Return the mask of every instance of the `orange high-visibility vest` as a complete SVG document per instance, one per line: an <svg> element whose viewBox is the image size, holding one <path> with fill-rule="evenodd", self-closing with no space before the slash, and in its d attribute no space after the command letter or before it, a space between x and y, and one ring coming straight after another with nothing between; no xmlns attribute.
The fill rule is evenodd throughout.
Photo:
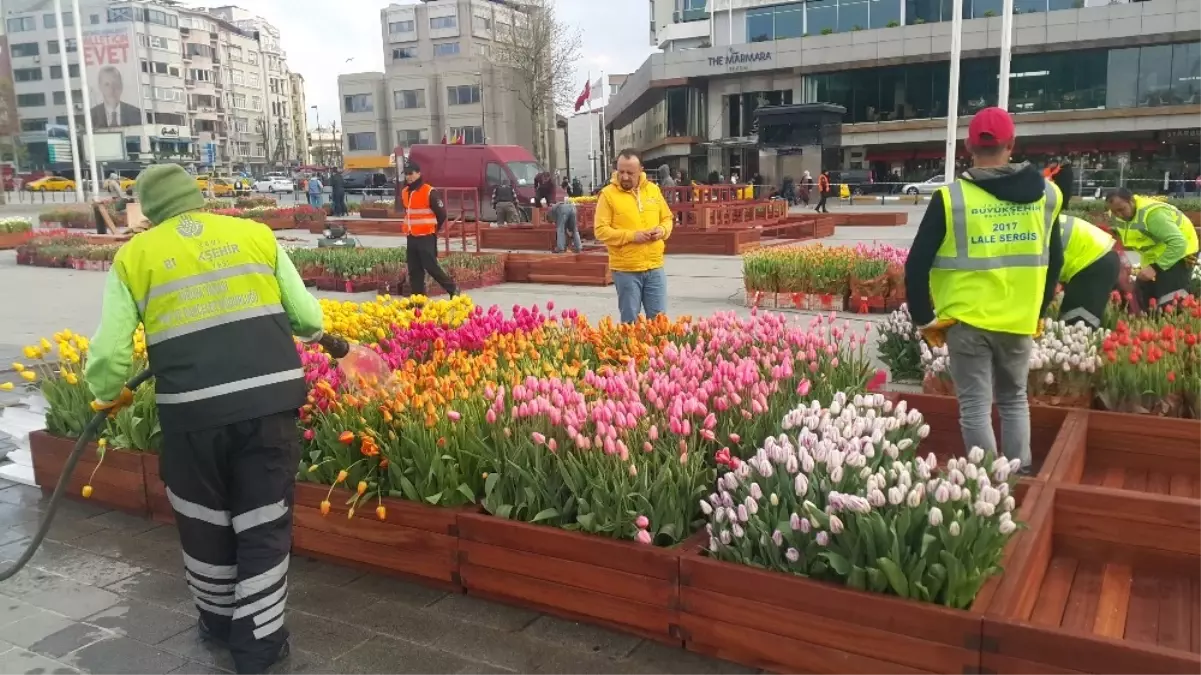
<svg viewBox="0 0 1201 675"><path fill-rule="evenodd" d="M401 194L402 203L405 209L405 215L403 227L404 234L414 236L423 236L435 234L437 230L437 221L436 216L430 206L430 195L433 188L428 184L424 184L415 192L411 192L408 186L404 187Z"/></svg>
<svg viewBox="0 0 1201 675"><path fill-rule="evenodd" d="M825 173L819 175L819 179L818 184L820 193L826 193L829 189L829 179Z"/></svg>

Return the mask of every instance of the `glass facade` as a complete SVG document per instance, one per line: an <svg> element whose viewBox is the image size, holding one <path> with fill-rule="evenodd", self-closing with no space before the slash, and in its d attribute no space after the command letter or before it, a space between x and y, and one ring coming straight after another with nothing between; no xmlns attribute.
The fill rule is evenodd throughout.
<svg viewBox="0 0 1201 675"><path fill-rule="evenodd" d="M911 25L951 20L952 0L905 0L903 17L901 0L808 0L789 2L747 10L745 16L746 42L755 42L887 27L904 24ZM1084 0L1014 0L1014 10L1016 14L1054 11L1084 7ZM965 19L1000 16L1004 0L963 0L963 15Z"/></svg>
<svg viewBox="0 0 1201 675"><path fill-rule="evenodd" d="M1127 108L1201 103L1201 42L1107 50L1087 50L1014 56L1011 64L1010 109L1017 112ZM949 63L942 62L840 71L806 76L804 102L834 103L846 107L845 124L946 117ZM966 59L961 63L959 114L966 115L996 104L999 58Z"/></svg>

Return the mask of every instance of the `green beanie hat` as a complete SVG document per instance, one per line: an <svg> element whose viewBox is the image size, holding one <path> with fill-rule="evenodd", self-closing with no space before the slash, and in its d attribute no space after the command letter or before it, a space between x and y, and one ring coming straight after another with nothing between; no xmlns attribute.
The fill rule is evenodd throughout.
<svg viewBox="0 0 1201 675"><path fill-rule="evenodd" d="M135 186L135 192L145 217L154 225L185 212L203 208L205 201L194 176L187 173L181 166L174 164L157 164L145 169L138 177Z"/></svg>

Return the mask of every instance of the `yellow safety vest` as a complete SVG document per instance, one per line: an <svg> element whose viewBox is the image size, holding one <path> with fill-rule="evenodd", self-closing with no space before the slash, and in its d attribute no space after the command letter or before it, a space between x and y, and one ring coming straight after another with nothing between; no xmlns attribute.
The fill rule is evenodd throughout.
<svg viewBox="0 0 1201 675"><path fill-rule="evenodd" d="M985 330L1031 336L1036 328L1044 292L1049 258L1050 234L1060 208L1061 194L1052 182L1046 181L1044 198L1029 204L1020 204L1001 200L969 181L961 179L940 190L945 210L947 230L931 270L931 292L939 319L953 319Z"/></svg>
<svg viewBox="0 0 1201 675"><path fill-rule="evenodd" d="M1135 213L1130 221L1124 221L1114 215L1115 231L1125 247L1140 254L1141 265L1150 265L1156 263L1166 250L1166 243L1158 242L1149 235L1146 224L1147 218L1155 209L1168 209L1174 213L1176 222L1186 240L1185 256L1198 253L1198 237L1193 223L1175 206L1139 195L1134 195L1133 202Z"/></svg>
<svg viewBox="0 0 1201 675"><path fill-rule="evenodd" d="M1065 283L1069 282L1075 275L1111 251L1115 243L1113 238L1103 230L1089 222L1073 216L1060 215L1059 220L1064 248L1064 259L1060 280Z"/></svg>
<svg viewBox="0 0 1201 675"><path fill-rule="evenodd" d="M150 367L156 378L156 401L163 428L174 433L216 427L301 407L306 395L304 376L275 274L278 246L272 232L261 223L209 213L189 212L165 221L136 236L119 249L112 268L131 293L144 325Z"/></svg>

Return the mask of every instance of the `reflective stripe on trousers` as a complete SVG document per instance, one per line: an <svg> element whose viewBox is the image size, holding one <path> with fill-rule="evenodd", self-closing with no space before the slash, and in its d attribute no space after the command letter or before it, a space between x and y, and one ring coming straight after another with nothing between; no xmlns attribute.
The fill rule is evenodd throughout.
<svg viewBox="0 0 1201 675"><path fill-rule="evenodd" d="M1058 194L1050 182L1044 182L1044 194L1045 198L1044 217L1045 232L1042 252L1038 254L1023 254L978 258L971 257L968 251L969 245L966 200L961 181L956 181L946 188L950 201L952 220L951 225L955 240L956 252L955 257L937 256L932 266L937 269L947 269L981 271L1015 267L1035 267L1046 266L1049 262L1049 252L1051 235L1058 203Z"/></svg>

